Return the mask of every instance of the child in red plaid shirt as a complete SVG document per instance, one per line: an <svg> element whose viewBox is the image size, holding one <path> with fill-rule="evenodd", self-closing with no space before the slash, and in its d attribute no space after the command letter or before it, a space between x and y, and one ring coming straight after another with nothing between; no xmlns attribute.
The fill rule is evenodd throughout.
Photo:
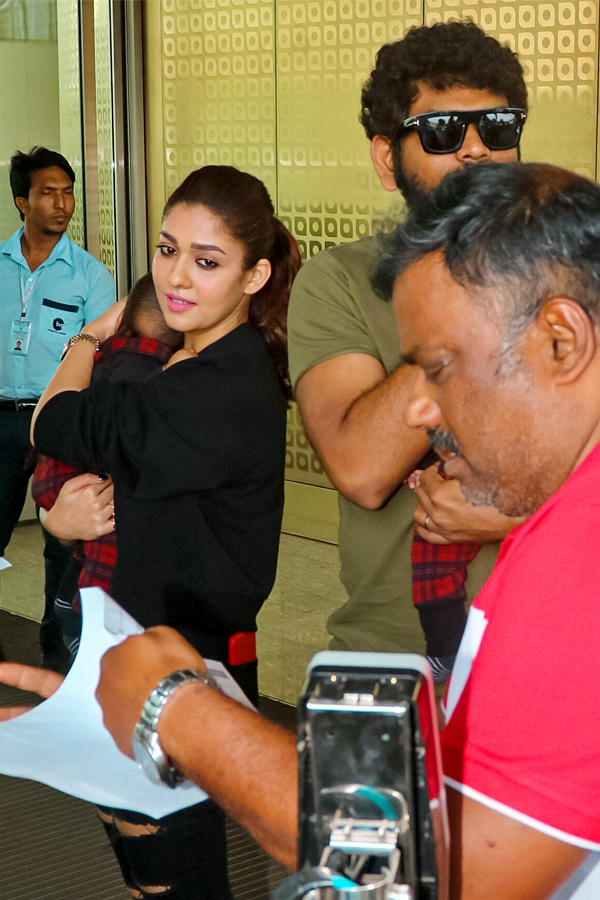
<svg viewBox="0 0 600 900"><path fill-rule="evenodd" d="M159 306L151 275L147 274L137 281L129 293L120 327L117 333L104 342L96 358L92 379L125 380L140 380L149 377L162 367L183 344L183 335L167 326ZM98 586L108 592L117 556L116 536L114 530L94 540L78 541L72 552L72 560L61 583L55 605L63 630L64 641L73 658L78 648L81 622L78 592L80 588ZM32 492L37 505L47 510L52 508L63 485L79 473L72 466L39 454L34 474Z"/></svg>
<svg viewBox="0 0 600 900"><path fill-rule="evenodd" d="M426 653L436 683L442 683L449 679L466 621L466 591L467 565L474 559L481 546L478 542L466 542L443 544L430 543L414 532L411 551L413 602L418 612L426 643ZM413 490L418 486L421 470L437 464L439 473L444 476L437 455L432 451L420 462L420 467L409 476L408 483Z"/></svg>

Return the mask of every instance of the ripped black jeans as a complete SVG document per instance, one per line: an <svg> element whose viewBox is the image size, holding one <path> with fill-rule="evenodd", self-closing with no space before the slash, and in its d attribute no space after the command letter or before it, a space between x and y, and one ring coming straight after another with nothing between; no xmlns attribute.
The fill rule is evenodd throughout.
<svg viewBox="0 0 600 900"><path fill-rule="evenodd" d="M137 812L99 807L100 818L116 855L126 884L133 897L172 900L231 900L232 896L227 873L227 853L224 812L211 799L157 820Z"/></svg>
<svg viewBox="0 0 600 900"><path fill-rule="evenodd" d="M225 814L215 802L210 799L160 819L154 819L139 812L98 807L100 818L116 855L126 884L134 898L158 900L233 900L228 878ZM253 704L258 705L257 662L252 662L228 668Z"/></svg>

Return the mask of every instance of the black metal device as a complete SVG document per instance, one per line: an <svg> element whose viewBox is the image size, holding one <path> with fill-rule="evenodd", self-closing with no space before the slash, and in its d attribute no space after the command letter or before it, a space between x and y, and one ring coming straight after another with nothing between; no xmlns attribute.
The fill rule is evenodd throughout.
<svg viewBox="0 0 600 900"><path fill-rule="evenodd" d="M413 654L385 654L330 651L317 654L310 665L299 707L298 746L299 770L299 829L298 872L285 881L274 894L274 900L438 900L446 900L448 831L433 682L426 659Z"/></svg>

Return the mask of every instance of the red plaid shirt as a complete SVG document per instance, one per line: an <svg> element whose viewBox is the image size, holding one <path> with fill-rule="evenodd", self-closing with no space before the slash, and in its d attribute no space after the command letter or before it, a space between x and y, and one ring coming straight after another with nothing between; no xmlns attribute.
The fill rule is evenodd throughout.
<svg viewBox="0 0 600 900"><path fill-rule="evenodd" d="M464 542L445 545L429 543L414 533L411 551L413 600L415 604L434 601L454 595L464 589L467 575L467 565L474 559L481 546L478 542Z"/></svg>
<svg viewBox="0 0 600 900"><path fill-rule="evenodd" d="M83 564L78 583L79 588L97 586L109 592L113 572L117 558L117 547L115 531L91 541L81 541L72 553ZM46 510L51 509L54 504L63 485L74 476L82 473L76 470L70 465L39 454L33 478L32 492L35 503ZM96 365L100 365L115 354L124 352L136 355L143 355L156 358L158 364L165 364L172 354L172 349L163 343L151 338L134 338L111 336L102 346L96 360ZM73 607L79 611L79 597L77 593L73 600Z"/></svg>

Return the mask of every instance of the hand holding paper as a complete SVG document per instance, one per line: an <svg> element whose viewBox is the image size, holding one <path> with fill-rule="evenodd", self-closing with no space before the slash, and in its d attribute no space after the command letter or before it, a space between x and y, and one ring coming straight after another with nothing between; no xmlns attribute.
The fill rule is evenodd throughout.
<svg viewBox="0 0 600 900"><path fill-rule="evenodd" d="M32 779L86 800L109 807L128 808L159 818L202 801L207 795L189 782L174 790L151 784L133 761L120 752L103 724L101 708L95 698L101 659L107 650L120 644L127 636L139 634L144 631L122 608L97 587L82 591L83 629L79 653L69 673L61 684L61 676L10 663L0 665L0 678L9 684L38 693L48 699L32 709L14 707L0 715L0 773ZM124 752L131 755L130 738L143 702L159 680L174 669L181 668L181 638L172 631L173 664L167 651L157 662L156 681L141 684L135 661L137 652L143 653L146 668L148 648L154 640L152 632L162 637L171 630L160 628L133 641L119 653L131 654L128 676L119 679L120 713L124 702L128 712L128 734L122 729L120 743ZM224 691L250 704L220 663L205 661L189 647L190 668L208 668ZM106 670L111 672L111 658L109 654Z"/></svg>
<svg viewBox="0 0 600 900"><path fill-rule="evenodd" d="M165 677L177 669L186 668L206 671L205 661L176 631L167 627L154 627L108 651L101 661L102 678L97 691L97 697L104 711L104 722L122 753L132 758L131 737L143 704L154 687Z"/></svg>

